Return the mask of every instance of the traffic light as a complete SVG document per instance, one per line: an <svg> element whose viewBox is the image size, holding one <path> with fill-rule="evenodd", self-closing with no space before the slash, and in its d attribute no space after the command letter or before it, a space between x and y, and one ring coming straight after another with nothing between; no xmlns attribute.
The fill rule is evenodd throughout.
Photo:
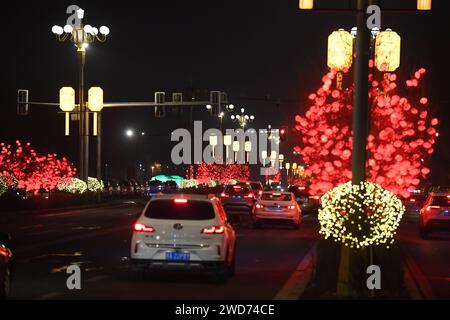
<svg viewBox="0 0 450 320"><path fill-rule="evenodd" d="M288 139L288 126L281 126L279 130L279 133L280 141L286 142Z"/></svg>
<svg viewBox="0 0 450 320"><path fill-rule="evenodd" d="M158 104L164 104L165 102L165 93L163 92L155 92L155 104L157 104L157 106L155 106L155 117L158 118L164 118L165 116L165 106L158 106Z"/></svg>
<svg viewBox="0 0 450 320"><path fill-rule="evenodd" d="M28 115L28 102L29 92L28 90L20 89L19 91L18 89L17 100L17 115L21 116Z"/></svg>

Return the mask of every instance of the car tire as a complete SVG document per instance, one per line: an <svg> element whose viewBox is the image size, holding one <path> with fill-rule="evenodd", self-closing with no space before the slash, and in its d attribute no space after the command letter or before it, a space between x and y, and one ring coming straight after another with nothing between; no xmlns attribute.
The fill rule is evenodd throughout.
<svg viewBox="0 0 450 320"><path fill-rule="evenodd" d="M236 245L234 245L234 250L232 260L230 263L228 271L229 276L234 276L235 274L235 268L236 252Z"/></svg>
<svg viewBox="0 0 450 320"><path fill-rule="evenodd" d="M10 265L7 265L5 272L1 280L2 280L1 284L0 285L0 298L1 300L6 299L8 298L10 294L11 284L11 269Z"/></svg>
<svg viewBox="0 0 450 320"><path fill-rule="evenodd" d="M257 220L253 222L253 228L256 229L261 229L262 226L260 221L258 220Z"/></svg>
<svg viewBox="0 0 450 320"><path fill-rule="evenodd" d="M428 233L429 233L427 229L423 224L423 222L421 219L420 226L420 235L422 239L428 239Z"/></svg>
<svg viewBox="0 0 450 320"><path fill-rule="evenodd" d="M130 270L129 275L131 281L141 281L145 279L145 270L141 267L135 266L131 266Z"/></svg>
<svg viewBox="0 0 450 320"><path fill-rule="evenodd" d="M229 275L229 269L227 261L224 262L218 265L215 275L215 278L218 283L223 284L227 282Z"/></svg>

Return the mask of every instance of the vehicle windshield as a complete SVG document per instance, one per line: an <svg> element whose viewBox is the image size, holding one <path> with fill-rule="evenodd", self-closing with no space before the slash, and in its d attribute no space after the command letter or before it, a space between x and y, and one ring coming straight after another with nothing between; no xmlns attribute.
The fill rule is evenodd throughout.
<svg viewBox="0 0 450 320"><path fill-rule="evenodd" d="M450 198L446 196L435 196L432 198L432 202L431 205L438 206L450 206Z"/></svg>
<svg viewBox="0 0 450 320"><path fill-rule="evenodd" d="M214 219L215 215L212 203L204 201L187 200L186 202L178 202L174 199L159 200L155 200L150 202L146 210L144 216L153 219L183 220L207 220Z"/></svg>
<svg viewBox="0 0 450 320"><path fill-rule="evenodd" d="M291 201L291 195L289 194L271 193L263 193L261 200L274 201Z"/></svg>

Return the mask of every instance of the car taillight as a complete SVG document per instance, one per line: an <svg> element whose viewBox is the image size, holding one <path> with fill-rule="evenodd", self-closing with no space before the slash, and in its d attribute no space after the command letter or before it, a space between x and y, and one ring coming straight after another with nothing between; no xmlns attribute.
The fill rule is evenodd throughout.
<svg viewBox="0 0 450 320"><path fill-rule="evenodd" d="M187 203L187 199L180 198L176 198L175 200L174 198L174 202L178 204L185 204Z"/></svg>
<svg viewBox="0 0 450 320"><path fill-rule="evenodd" d="M292 205L288 206L288 209L296 209L296 206L295 205Z"/></svg>
<svg viewBox="0 0 450 320"><path fill-rule="evenodd" d="M428 206L426 210L429 211L432 209L439 209L442 207L438 206Z"/></svg>
<svg viewBox="0 0 450 320"><path fill-rule="evenodd" d="M416 202L416 199L413 198L409 201L412 202Z"/></svg>
<svg viewBox="0 0 450 320"><path fill-rule="evenodd" d="M221 192L221 196L222 198L229 197L229 195L223 192L222 194Z"/></svg>
<svg viewBox="0 0 450 320"><path fill-rule="evenodd" d="M261 209L265 207L261 204L256 204L255 208L256 206L256 209Z"/></svg>
<svg viewBox="0 0 450 320"><path fill-rule="evenodd" d="M154 232L156 231L154 227L148 226L144 224L136 223L134 226L134 231L139 232Z"/></svg>
<svg viewBox="0 0 450 320"><path fill-rule="evenodd" d="M261 190L257 193L260 195L264 194L263 193L263 191Z"/></svg>
<svg viewBox="0 0 450 320"><path fill-rule="evenodd" d="M251 193L248 194L243 197L248 198L253 198L254 195Z"/></svg>
<svg viewBox="0 0 450 320"><path fill-rule="evenodd" d="M224 227L222 226L213 226L209 227L203 228L201 233L206 234L223 234L224 232Z"/></svg>

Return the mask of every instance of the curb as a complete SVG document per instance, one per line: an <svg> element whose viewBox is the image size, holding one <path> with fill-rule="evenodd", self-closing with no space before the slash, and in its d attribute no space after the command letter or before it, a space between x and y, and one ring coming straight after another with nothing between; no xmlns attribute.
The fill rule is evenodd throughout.
<svg viewBox="0 0 450 320"><path fill-rule="evenodd" d="M310 249L309 251L299 264L286 282L276 295L273 300L298 300L303 294L312 277L312 276L317 259L317 241Z"/></svg>

